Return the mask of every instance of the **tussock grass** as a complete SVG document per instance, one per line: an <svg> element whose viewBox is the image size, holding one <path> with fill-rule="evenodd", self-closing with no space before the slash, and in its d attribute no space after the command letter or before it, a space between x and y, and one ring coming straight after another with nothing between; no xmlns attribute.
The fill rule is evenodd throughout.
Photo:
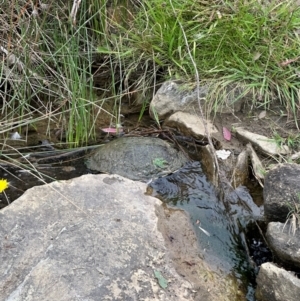
<svg viewBox="0 0 300 301"><path fill-rule="evenodd" d="M105 1L83 1L73 20L69 18L73 1L48 1L46 6L34 6L35 1L14 0L4 2L0 9L0 21L1 53L3 58L0 69L0 92L2 105L0 114L3 136L14 128L20 128L25 125L34 124L36 120L46 119L64 132L68 143L75 145L86 143L94 138L95 130L94 125L95 119L103 104L103 100L97 100L94 88L92 66L96 52L96 47L99 42L97 36L92 34L91 25L101 31L104 25L98 15L105 13ZM97 24L96 20L100 20Z"/></svg>
<svg viewBox="0 0 300 301"><path fill-rule="evenodd" d="M82 1L76 13L70 19L70 13L74 1L48 1L46 6L35 8L30 0L5 1L0 10L0 50L2 57L0 72L1 131L4 135L13 128L32 123L36 120L47 119L66 133L67 142L74 145L86 143L95 136L95 122L106 98L99 99L95 95L94 73L97 68L98 91L115 100L113 116L115 124L119 124L124 95L139 94L138 101L142 103L141 115L161 82L169 78L179 78L195 82L195 65L202 84L210 87L207 102L209 111L216 111L230 94L233 103L243 96L255 107L269 108L274 101L280 101L294 118L296 124L299 104L299 45L300 9L291 1L217 0L210 1L148 0Z"/></svg>
<svg viewBox="0 0 300 301"><path fill-rule="evenodd" d="M269 108L274 101L279 101L293 115L297 123L297 117L299 92L299 55L298 51L300 44L299 36L300 14L300 9L294 5L294 1L250 1L239 0L225 1L206 1L148 0L140 3L132 18L127 22L126 26L121 23L114 23L118 33L110 36L104 45L98 48L100 53L110 55L110 59L113 66L122 66L122 70L127 70L123 74L123 80L130 78L130 73L134 70L138 77L134 82L139 84L139 88L149 87L149 83L154 84L153 73L156 80L181 77L193 82L195 73L183 39L185 34L194 60L197 66L202 83L209 86L210 90L207 100L210 110L216 110L221 106L228 94L233 96L232 103L244 96L255 107ZM182 24L183 30L178 24ZM171 8L173 4L175 11Z"/></svg>
<svg viewBox="0 0 300 301"><path fill-rule="evenodd" d="M283 228L283 230L288 223L289 225L289 234L291 234L294 236L298 228L299 230L300 226L300 204L299 202L300 198L300 194L298 193L294 195L293 204L288 203L289 211L286 221Z"/></svg>

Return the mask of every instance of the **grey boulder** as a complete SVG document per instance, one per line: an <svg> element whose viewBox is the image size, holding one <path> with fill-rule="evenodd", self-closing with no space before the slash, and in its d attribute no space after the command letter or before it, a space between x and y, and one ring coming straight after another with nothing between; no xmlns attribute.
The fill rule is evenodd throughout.
<svg viewBox="0 0 300 301"><path fill-rule="evenodd" d="M189 223L189 219L183 211L164 208L158 199L145 195L146 184L129 180L116 175L86 175L81 177L60 183L56 182L46 185L32 188L9 206L0 211L0 291L1 301L88 301L111 300L196 300L219 301L231 300L235 298L228 290L229 279L219 276L208 269L202 261L197 250L197 239ZM198 277L201 273L214 275L210 278Z"/></svg>
<svg viewBox="0 0 300 301"><path fill-rule="evenodd" d="M278 267L272 263L265 263L261 265L260 270L258 276L256 280L257 284L256 292L255 294L257 301L298 301L300 294L300 280L294 275L290 272Z"/></svg>
<svg viewBox="0 0 300 301"><path fill-rule="evenodd" d="M290 266L295 266L300 268L300 230L298 229L293 233L292 225L290 221L286 224L276 222L272 222L268 224L266 235L267 240L270 248L275 256L282 262Z"/></svg>
<svg viewBox="0 0 300 301"><path fill-rule="evenodd" d="M278 164L275 168L269 171L265 178L264 188L263 192L265 216L268 221L285 222L290 211L296 204L300 205L299 196L300 190L299 186L300 178L300 166L297 164Z"/></svg>
<svg viewBox="0 0 300 301"><path fill-rule="evenodd" d="M170 80L163 83L152 99L150 106L150 116L154 119L158 118L160 120L164 119L175 113L179 111L186 112L198 112L199 108L197 96L197 89L195 85L187 84L181 81L175 81ZM208 87L202 86L204 87L200 87L199 95L202 99L206 97L208 91Z"/></svg>

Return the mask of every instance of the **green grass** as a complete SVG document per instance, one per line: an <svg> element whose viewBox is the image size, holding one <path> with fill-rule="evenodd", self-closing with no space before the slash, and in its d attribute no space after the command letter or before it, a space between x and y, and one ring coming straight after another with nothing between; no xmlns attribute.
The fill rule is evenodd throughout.
<svg viewBox="0 0 300 301"><path fill-rule="evenodd" d="M0 35L3 41L3 48L7 53L0 68L1 82L1 98L4 100L0 117L0 121L4 126L1 131L5 138L14 126L18 129L25 125L34 124L36 120L48 119L49 127L46 134L50 134L50 126L60 128L66 139L67 145L74 146L91 142L95 137L95 123L96 117L102 108L103 100L96 95L93 82L92 67L96 53L96 47L99 43L98 36L92 34L90 26L102 30L105 25L98 16L105 12L105 1L82 2L76 17L76 26L70 21L69 15L73 1L47 1L48 7L40 12L37 18L30 16L32 4L24 5L24 1L16 0L1 6L0 24L2 29ZM16 59L12 63L8 58L10 52ZM11 28L8 33L5 28Z"/></svg>
<svg viewBox="0 0 300 301"><path fill-rule="evenodd" d="M258 1L226 0L222 1L188 0L183 1L175 0L120 0L107 3L103 1L82 1L76 16L75 25L69 17L73 1L48 1L48 8L43 10L37 18L30 17L30 12L22 0L5 1L0 10L0 32L3 58L0 69L2 106L0 114L1 132L5 137L12 129L32 124L37 120L48 119L49 127L54 124L65 132L68 145L86 144L95 138L96 122L104 102L114 100L111 123L119 124L124 99L134 93L139 95L142 116L156 90L165 79L179 78L191 83L196 80L196 67L201 83L210 87L206 102L209 111L216 111L221 107L227 97L231 95L232 103L245 96L253 107L269 108L274 102L280 102L297 123L298 99L300 84L298 70L300 10L294 6L293 1L264 1L262 5ZM93 64L98 64L100 76L107 77L96 93L93 78Z"/></svg>
<svg viewBox="0 0 300 301"><path fill-rule="evenodd" d="M157 74L156 79L161 76L160 81L169 78L184 78L190 81L195 81L195 71L185 44L185 37L198 70L201 82L211 87L207 100L210 109L217 110L229 93L234 96L233 102L244 96L249 100L253 107L260 107L269 108L274 101L279 101L297 120L299 82L298 67L298 51L300 44L298 30L300 23L300 10L294 6L293 1L271 2L267 4L260 4L256 1L204 1L150 0L142 3L132 19L125 27L121 24L115 24L119 32L98 48L99 53L110 55L113 66L120 65L126 72L128 79L133 69L138 77L139 88L150 87L155 84L153 74Z"/></svg>
<svg viewBox="0 0 300 301"><path fill-rule="evenodd" d="M299 151L300 145L300 134L286 132L284 137L277 132L275 131L274 130L272 140L274 141L279 148L281 148L285 146L288 146L289 149L294 151L297 152Z"/></svg>

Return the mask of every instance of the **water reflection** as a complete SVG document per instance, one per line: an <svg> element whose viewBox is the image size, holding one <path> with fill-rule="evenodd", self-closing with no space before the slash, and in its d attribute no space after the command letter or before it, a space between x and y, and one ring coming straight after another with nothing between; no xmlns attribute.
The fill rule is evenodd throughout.
<svg viewBox="0 0 300 301"><path fill-rule="evenodd" d="M236 278L241 280L251 291L251 282L254 278L254 270L249 257L244 232L246 225L251 221L261 216L261 210L254 203L249 193L245 187L240 187L235 190L231 189L227 189L224 200L218 199L216 191L212 184L209 183L201 167L200 162L193 161L188 163L178 171L172 174L154 181L149 186L154 190L152 194L170 205L181 208L188 212L198 238L200 250L204 260L210 264L215 270L221 270L233 275ZM250 296L248 300L253 300Z"/></svg>

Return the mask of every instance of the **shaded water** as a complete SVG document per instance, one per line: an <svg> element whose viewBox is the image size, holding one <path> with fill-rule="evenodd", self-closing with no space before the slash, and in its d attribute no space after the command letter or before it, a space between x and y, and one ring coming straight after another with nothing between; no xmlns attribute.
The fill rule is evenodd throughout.
<svg viewBox="0 0 300 301"><path fill-rule="evenodd" d="M150 184L154 195L170 205L185 209L189 214L197 236L202 257L213 269L224 271L239 281L241 290L247 294L247 300L254 300L253 293L253 286L255 279L255 268L252 264L245 237L245 229L248 223L261 216L261 210L254 203L250 195L245 187L240 187L234 191L227 189L226 196L223 200L218 197L215 188L208 181L198 161L191 161L178 171L165 177L157 179ZM9 180L10 184L7 196L10 202L22 194L27 188L56 180L70 179L90 172L84 164L84 154L78 158L73 158L65 163L61 162L45 163L41 160L36 169L44 174L38 176L44 180L39 180L25 170L2 166L0 176ZM7 204L5 196L1 194L0 208Z"/></svg>
<svg viewBox="0 0 300 301"><path fill-rule="evenodd" d="M57 162L50 164L41 164L33 166L28 166L18 167L3 163L1 164L0 173L0 179L2 178L7 179L9 183L9 187L6 191L5 194L1 193L0 196L0 209L6 206L15 200L19 197L28 189L32 187L45 184L57 180L68 180L91 172L85 166L83 158L78 157L66 162Z"/></svg>
<svg viewBox="0 0 300 301"><path fill-rule="evenodd" d="M245 229L248 223L260 217L262 213L260 209L253 201L249 193L245 187L240 187L234 191L229 190L224 200L220 200L213 185L209 183L203 171L199 162L194 161L187 164L175 173L156 180L149 184L150 190L153 195L172 206L181 208L188 212L198 238L201 253L204 260L209 263L212 268L216 270L220 270L232 275L242 285L248 300L254 300L253 287L255 279L255 272L253 262L251 261L245 237Z"/></svg>

